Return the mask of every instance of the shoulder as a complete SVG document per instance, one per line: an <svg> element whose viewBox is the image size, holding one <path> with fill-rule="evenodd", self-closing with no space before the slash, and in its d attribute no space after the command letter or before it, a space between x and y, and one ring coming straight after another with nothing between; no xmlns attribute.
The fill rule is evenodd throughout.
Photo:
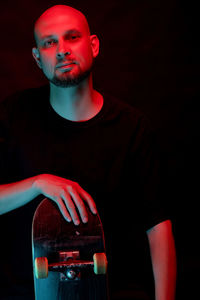
<svg viewBox="0 0 200 300"><path fill-rule="evenodd" d="M106 93L105 92L104 97L105 101L111 106L116 109L116 111L122 112L133 115L138 116L142 116L143 114L140 110L132 105L130 105L124 98L123 100L113 95Z"/></svg>
<svg viewBox="0 0 200 300"><path fill-rule="evenodd" d="M5 120L12 119L14 116L19 118L24 114L22 113L27 113L33 111L33 109L36 110L37 104L38 103L43 101L40 101L40 100L43 94L47 93L47 86L40 86L42 87L34 88L29 88L22 90L17 91L4 99L0 102L0 120Z"/></svg>
<svg viewBox="0 0 200 300"><path fill-rule="evenodd" d="M112 118L118 119L121 124L121 126L127 126L130 130L134 128L134 129L139 130L146 130L144 129L153 130L150 118L143 112L139 109L132 105L127 102L126 99L120 99L112 95L105 93L104 98L107 108L108 115Z"/></svg>
<svg viewBox="0 0 200 300"><path fill-rule="evenodd" d="M27 106L31 104L33 100L34 101L37 102L39 97L40 99L44 94L48 93L48 85L45 85L43 86L33 88L29 88L22 90L17 91L4 99L0 102L0 105L7 108L13 106L22 105L26 105L27 103Z"/></svg>

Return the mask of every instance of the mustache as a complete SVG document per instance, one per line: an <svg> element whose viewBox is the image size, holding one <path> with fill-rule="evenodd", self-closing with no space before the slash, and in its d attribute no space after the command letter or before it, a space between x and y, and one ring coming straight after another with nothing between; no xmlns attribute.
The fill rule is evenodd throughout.
<svg viewBox="0 0 200 300"><path fill-rule="evenodd" d="M56 66L56 68L63 67L61 66L66 66L70 64L79 64L74 60L65 60L67 61L59 62Z"/></svg>

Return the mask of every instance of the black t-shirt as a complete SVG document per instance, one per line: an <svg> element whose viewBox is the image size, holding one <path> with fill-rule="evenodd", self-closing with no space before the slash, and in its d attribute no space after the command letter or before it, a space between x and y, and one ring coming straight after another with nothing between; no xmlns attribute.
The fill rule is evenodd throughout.
<svg viewBox="0 0 200 300"><path fill-rule="evenodd" d="M159 153L154 133L151 129L147 120L138 110L108 95L103 95L104 103L100 112L92 119L82 122L75 122L64 119L55 112L49 102L49 85L23 91L11 96L0 104L0 138L1 170L0 179L2 184L20 180L40 174L47 173L63 177L77 182L92 196L96 203L104 227L109 268L109 274L111 290L124 289L132 289L137 286L144 286L148 280L152 281L151 265L146 235L146 231L155 225L169 218L163 207L162 197ZM40 196L28 204L1 216L1 280L3 293L13 295L31 293L33 289L31 249L31 227L34 211L43 197Z"/></svg>

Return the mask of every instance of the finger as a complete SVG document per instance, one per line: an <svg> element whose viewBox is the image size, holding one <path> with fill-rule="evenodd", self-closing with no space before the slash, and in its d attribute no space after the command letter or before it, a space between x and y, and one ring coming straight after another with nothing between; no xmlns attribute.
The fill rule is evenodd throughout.
<svg viewBox="0 0 200 300"><path fill-rule="evenodd" d="M80 186L79 187L79 193L84 200L86 201L89 206L90 209L93 214L97 214L97 210L96 205L92 197Z"/></svg>
<svg viewBox="0 0 200 300"><path fill-rule="evenodd" d="M69 192L71 196L73 199L74 203L75 203L81 217L83 223L87 223L88 221L88 215L86 210L85 205L83 201L76 190L72 188L71 188Z"/></svg>
<svg viewBox="0 0 200 300"><path fill-rule="evenodd" d="M56 202L58 206L60 211L65 219L69 222L73 221L72 220L69 213L68 212L65 205L62 200L61 198L57 198L56 201Z"/></svg>
<svg viewBox="0 0 200 300"><path fill-rule="evenodd" d="M75 225L79 225L80 223L80 222L75 206L72 200L70 194L69 196L68 192L65 192L62 196L65 204Z"/></svg>

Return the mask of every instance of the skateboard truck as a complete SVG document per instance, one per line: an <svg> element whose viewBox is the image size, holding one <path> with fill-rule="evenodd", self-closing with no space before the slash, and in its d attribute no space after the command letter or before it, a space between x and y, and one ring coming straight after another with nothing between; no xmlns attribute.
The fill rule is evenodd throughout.
<svg viewBox="0 0 200 300"><path fill-rule="evenodd" d="M59 254L60 261L66 261L70 259L77 260L80 258L80 252L78 251L60 251Z"/></svg>
<svg viewBox="0 0 200 300"><path fill-rule="evenodd" d="M95 253L93 256L93 261L91 261L79 260L79 251L74 251L70 252L60 252L59 255L61 260L60 262L52 263L49 264L47 258L45 257L37 257L35 260L35 268L36 278L39 279L47 278L48 276L48 271L61 272L61 276L60 279L61 281L74 280L79 280L80 278L80 270L84 268L93 267L93 270L96 275L101 274L106 274L107 270L107 259L105 253Z"/></svg>
<svg viewBox="0 0 200 300"><path fill-rule="evenodd" d="M68 269L64 270L66 272L61 272L60 275L60 281L75 280L81 279L80 278L80 270L72 268L66 268ZM61 262L74 261L78 260L80 257L80 252L78 251L61 251L63 252L59 252L59 257Z"/></svg>

